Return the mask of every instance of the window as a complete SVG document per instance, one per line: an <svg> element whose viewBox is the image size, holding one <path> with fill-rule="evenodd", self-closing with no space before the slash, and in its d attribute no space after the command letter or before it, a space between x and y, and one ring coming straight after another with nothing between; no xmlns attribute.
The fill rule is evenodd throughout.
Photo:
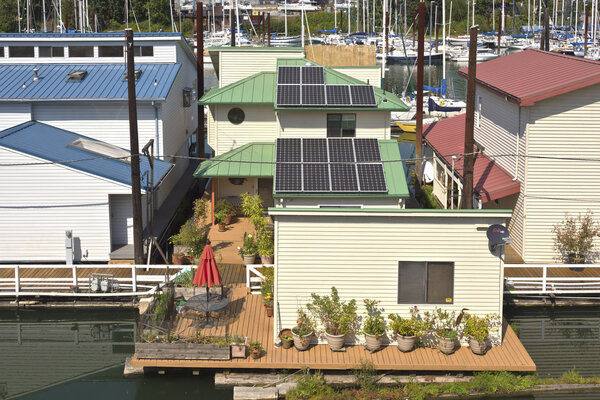
<svg viewBox="0 0 600 400"><path fill-rule="evenodd" d="M119 147L107 143L85 138L77 138L69 144L72 147L89 152L105 157L113 158L119 161L129 164L131 163L130 152Z"/></svg>
<svg viewBox="0 0 600 400"><path fill-rule="evenodd" d="M453 299L454 267L454 263L448 262L403 262L399 262L398 285L398 304L453 304Z"/></svg>
<svg viewBox="0 0 600 400"><path fill-rule="evenodd" d="M93 46L69 46L69 57L93 57L94 55Z"/></svg>
<svg viewBox="0 0 600 400"><path fill-rule="evenodd" d="M5 55L4 51L4 47L2 46L0 46L0 57L4 57Z"/></svg>
<svg viewBox="0 0 600 400"><path fill-rule="evenodd" d="M123 57L123 46L99 46L98 49L99 53L98 56L101 57Z"/></svg>
<svg viewBox="0 0 600 400"><path fill-rule="evenodd" d="M327 114L327 137L354 137L356 129L356 114Z"/></svg>
<svg viewBox="0 0 600 400"><path fill-rule="evenodd" d="M153 46L134 46L134 56L140 56L144 57L149 56L153 56Z"/></svg>
<svg viewBox="0 0 600 400"><path fill-rule="evenodd" d="M64 57L64 47L44 46L40 46L39 49L39 57Z"/></svg>
<svg viewBox="0 0 600 400"><path fill-rule="evenodd" d="M233 124L238 125L236 124L240 124L244 121L245 117L245 114L243 110L239 108L232 108L228 113L228 120Z"/></svg>
<svg viewBox="0 0 600 400"><path fill-rule="evenodd" d="M10 46L9 49L9 57L34 57L34 47L32 46Z"/></svg>

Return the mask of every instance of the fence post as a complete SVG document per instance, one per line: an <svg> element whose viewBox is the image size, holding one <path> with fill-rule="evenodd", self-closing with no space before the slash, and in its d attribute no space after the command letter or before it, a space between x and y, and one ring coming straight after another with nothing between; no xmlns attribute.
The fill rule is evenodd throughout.
<svg viewBox="0 0 600 400"><path fill-rule="evenodd" d="M14 276L15 282L14 280L15 286L15 292L18 294L20 291L20 286L19 269L19 265L16 265L15 267Z"/></svg>
<svg viewBox="0 0 600 400"><path fill-rule="evenodd" d="M77 273L77 268L75 264L73 264L72 268L73 286L77 287L78 286Z"/></svg>
<svg viewBox="0 0 600 400"><path fill-rule="evenodd" d="M250 280L250 272L249 267L250 266L246 265L246 278L247 288L249 288L251 287Z"/></svg>
<svg viewBox="0 0 600 400"><path fill-rule="evenodd" d="M137 293L137 280L136 265L132 266L132 286L134 294L136 291Z"/></svg>
<svg viewBox="0 0 600 400"><path fill-rule="evenodd" d="M542 293L546 293L547 277L547 267L545 264L543 267L542 285Z"/></svg>

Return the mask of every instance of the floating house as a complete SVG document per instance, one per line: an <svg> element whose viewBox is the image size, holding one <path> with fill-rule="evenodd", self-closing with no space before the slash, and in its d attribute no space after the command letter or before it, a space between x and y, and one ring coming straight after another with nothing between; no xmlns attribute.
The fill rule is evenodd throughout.
<svg viewBox="0 0 600 400"><path fill-rule="evenodd" d="M508 226L512 237L511 248L527 263L557 263L552 227L564 220L566 212L573 216L591 209L598 217L600 208L596 199L600 186L596 162L600 149L598 134L600 127L600 62L538 50L527 50L477 65L475 126L474 133L476 157L474 168L475 205L485 209L499 208L515 210ZM465 116L458 116L426 126L424 134L435 168L433 191L440 204L448 209L460 201L462 186L462 157L453 158L448 155L464 153ZM466 77L467 69L458 72Z"/></svg>
<svg viewBox="0 0 600 400"><path fill-rule="evenodd" d="M397 140L390 140L390 112L406 110L406 105L393 95L350 75L330 67L324 67L302 57L280 58L266 64L265 71L253 71L248 77L237 71L249 66L253 52L238 52L237 67L230 65L231 73L240 79L210 90L199 102L209 107L208 140L217 156L200 164L194 176L212 179L213 199L227 198L235 203L241 192L260 194L274 223L275 258L275 321L272 334L275 339L280 329L295 326L297 309L310 301L310 292L325 294L335 285L343 299L376 299L386 311L408 315L410 307L416 305L424 311L437 307L457 311L467 308L475 314L502 314L503 283L503 259L490 251L486 231L490 225L503 223L512 214L504 210L427 210L406 208L409 194L406 169ZM227 80L226 71L221 64L221 79ZM500 343L501 337L497 333L494 343Z"/></svg>
<svg viewBox="0 0 600 400"><path fill-rule="evenodd" d="M17 131L32 121L93 140L128 151L130 146L127 84L124 59L125 40L123 33L79 34L34 33L30 34L2 33L0 37L0 130ZM153 235L158 237L191 182L190 177L194 167L187 157L195 153L195 135L198 125L195 97L197 72L195 54L180 33L139 33L134 35L134 43L139 149L153 139L152 156L173 167L153 192L155 224ZM73 207L49 207L44 211L54 219L40 230L34 222L39 213L34 208L22 207L17 198L2 197L1 220L8 220L8 215L19 215L18 225L4 230L3 247L0 256L1 262L64 261L64 230L72 230L83 246L76 261L107 261L112 258L132 259L132 209L130 197L123 186L116 192L107 191L93 201L110 211L102 221L78 219L77 229L70 221L78 205L75 196L65 203ZM31 167L10 167L11 175L25 182L31 179ZM60 181L56 178L45 182L53 182L54 188L71 186L85 192L85 187L68 180ZM49 185L41 185L49 190L47 200L42 189L38 194L40 201L55 206ZM39 242L50 243L58 247L39 248ZM150 196L146 196L144 207L150 207ZM25 154L36 153L32 150L20 149ZM117 233L122 227L127 227L126 232ZM65 164L67 168L78 168ZM86 247L91 240L94 244ZM100 225L99 231L93 230Z"/></svg>

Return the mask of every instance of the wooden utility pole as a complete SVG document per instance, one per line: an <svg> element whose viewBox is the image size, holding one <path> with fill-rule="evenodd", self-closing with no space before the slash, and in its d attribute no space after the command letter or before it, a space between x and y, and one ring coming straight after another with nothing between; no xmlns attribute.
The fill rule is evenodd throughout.
<svg viewBox="0 0 600 400"><path fill-rule="evenodd" d="M584 33L584 56L587 55L587 51L588 35L588 18L589 14L587 9L584 11L585 15L584 22L585 20ZM584 2L584 6L585 8L585 4Z"/></svg>
<svg viewBox="0 0 600 400"><path fill-rule="evenodd" d="M544 46L543 50L548 51L549 51L550 34L549 25L549 9L547 8L545 9L544 18Z"/></svg>
<svg viewBox="0 0 600 400"><path fill-rule="evenodd" d="M498 24L499 28L498 33L497 52L498 55L500 55L501 47L501 43L502 25L502 10L499 11Z"/></svg>
<svg viewBox="0 0 600 400"><path fill-rule="evenodd" d="M133 238L134 256L135 264L143 264L143 240L142 217L141 195L140 168L136 100L135 77L134 52L133 29L125 29L127 57L127 71L129 118L130 141L131 167L132 206L133 218Z"/></svg>
<svg viewBox="0 0 600 400"><path fill-rule="evenodd" d="M267 46L270 47L271 43L271 28L270 11L267 15L267 28L268 26L267 35Z"/></svg>
<svg viewBox="0 0 600 400"><path fill-rule="evenodd" d="M473 170L474 158L473 154L474 146L474 127L475 105L475 85L477 57L477 46L478 26L474 26L470 28L468 72L468 77L467 96L466 101L467 105L466 110L465 137L464 144L463 179L462 202L461 208L466 209L473 209Z"/></svg>
<svg viewBox="0 0 600 400"><path fill-rule="evenodd" d="M204 53L203 30L203 2L197 2L196 7L196 24L197 36L196 34L197 41L196 45L197 59L197 101L204 95L204 66L203 57ZM198 124L196 135L197 157L204 157L204 151L205 133L204 129L205 125L204 105L197 104Z"/></svg>
<svg viewBox="0 0 600 400"><path fill-rule="evenodd" d="M417 63L417 98L416 121L416 147L415 145L416 157L415 163L416 169L416 177L417 187L420 188L422 176L422 163L423 151L422 147L423 137L423 90L424 68L424 46L425 24L425 3L421 0L418 4L418 40Z"/></svg>

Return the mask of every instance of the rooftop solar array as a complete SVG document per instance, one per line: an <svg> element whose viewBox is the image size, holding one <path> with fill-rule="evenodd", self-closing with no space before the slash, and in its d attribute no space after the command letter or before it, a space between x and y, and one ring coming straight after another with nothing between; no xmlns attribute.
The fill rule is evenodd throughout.
<svg viewBox="0 0 600 400"><path fill-rule="evenodd" d="M308 192L316 193L339 192L360 192L383 193L388 191L377 139L355 138L277 138L276 153L275 186L275 192Z"/></svg>
<svg viewBox="0 0 600 400"><path fill-rule="evenodd" d="M325 68L318 66L279 66L278 70L277 89L277 105L282 107L291 106L356 107L372 107L377 105L373 87L369 85L325 85Z"/></svg>

